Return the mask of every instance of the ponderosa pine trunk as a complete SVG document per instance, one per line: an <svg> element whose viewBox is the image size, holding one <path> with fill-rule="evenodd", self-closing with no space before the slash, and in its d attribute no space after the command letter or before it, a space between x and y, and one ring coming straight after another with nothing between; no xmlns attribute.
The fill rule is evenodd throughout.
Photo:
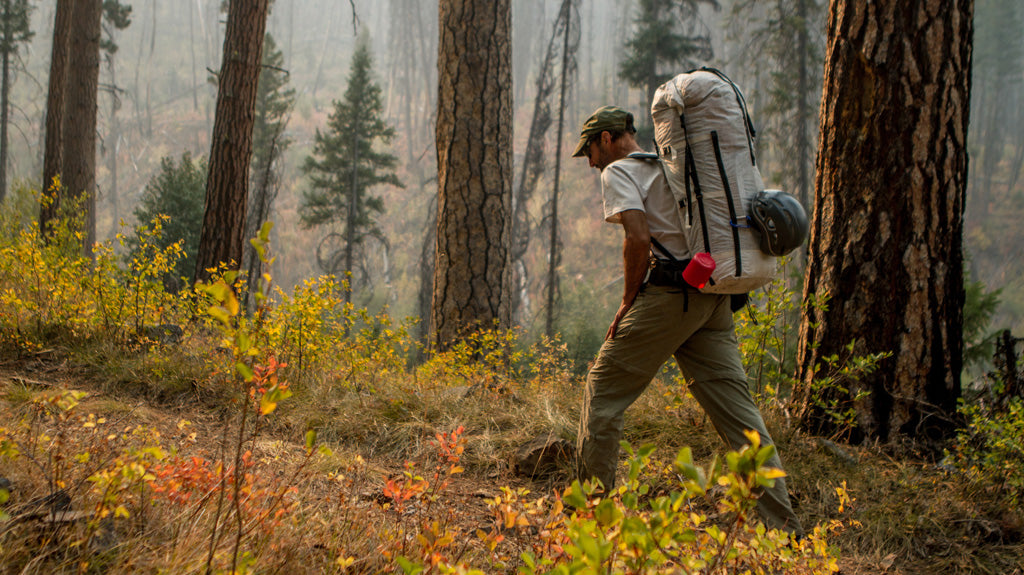
<svg viewBox="0 0 1024 575"><path fill-rule="evenodd" d="M204 217L198 250L195 279L205 281L211 276L207 270L226 264L232 269L238 270L242 260L249 171L253 142L252 137L256 99L268 5L267 0L231 0L225 35L222 65L218 83L217 105L211 145Z"/></svg>
<svg viewBox="0 0 1024 575"><path fill-rule="evenodd" d="M477 328L509 328L511 312L509 247L511 239L512 139L511 18L510 0L440 0L440 37L438 67L438 111L436 137L438 160L438 216L431 326L433 348L442 350Z"/></svg>
<svg viewBox="0 0 1024 575"><path fill-rule="evenodd" d="M898 433L913 436L940 431L960 396L962 359L963 257L962 246L964 201L967 179L967 134L972 54L973 0L888 0L866 3L855 0L833 0L830 9L814 206L798 353L798 376L805 401L813 379L825 377L827 359L891 352L875 372L859 381L840 380L822 394L847 403L861 390L870 395L853 403L856 410L855 438L871 437L885 440ZM831 427L826 413L811 402L804 423L818 430ZM827 308L805 304L810 300L828 301Z"/></svg>
<svg viewBox="0 0 1024 575"><path fill-rule="evenodd" d="M64 107L62 184L65 196L82 202L84 240L83 249L86 254L91 254L96 237L96 138L102 9L102 0L76 0L69 36L69 41L66 94Z"/></svg>
<svg viewBox="0 0 1024 575"><path fill-rule="evenodd" d="M43 177L40 190L44 193L48 193L56 177L63 172L64 109L69 49L69 39L75 0L58 0L55 12L47 102L44 148ZM42 204L40 212L40 230L44 237L51 231L50 221L56 216L59 206L60 193L58 189L53 204Z"/></svg>

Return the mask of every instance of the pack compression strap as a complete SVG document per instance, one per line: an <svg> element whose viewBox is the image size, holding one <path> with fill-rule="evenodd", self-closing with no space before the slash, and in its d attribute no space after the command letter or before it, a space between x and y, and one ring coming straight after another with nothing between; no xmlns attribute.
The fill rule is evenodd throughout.
<svg viewBox="0 0 1024 575"><path fill-rule="evenodd" d="M705 210L703 202L703 196L695 164L692 148L688 138L684 116L681 114L680 119L686 142L686 165L684 178L692 178L694 186L695 198L696 198L701 225L703 240L706 252L711 254L709 235Z"/></svg>
<svg viewBox="0 0 1024 575"><path fill-rule="evenodd" d="M730 225L732 232L734 243L734 250L736 262L736 277L742 276L742 268L741 249L739 233L737 221L737 215L729 181L721 154L719 140L717 131L712 130L711 135L712 143L730 214Z"/></svg>

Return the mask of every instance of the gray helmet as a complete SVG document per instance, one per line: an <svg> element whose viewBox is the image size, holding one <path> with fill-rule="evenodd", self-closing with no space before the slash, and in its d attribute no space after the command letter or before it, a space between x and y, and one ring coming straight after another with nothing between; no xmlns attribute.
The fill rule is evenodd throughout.
<svg viewBox="0 0 1024 575"><path fill-rule="evenodd" d="M755 195L751 202L750 220L754 228L760 232L760 248L764 253L775 256L784 256L803 244L808 234L809 227L807 215L803 207L797 199L788 193L778 190L765 190Z"/></svg>

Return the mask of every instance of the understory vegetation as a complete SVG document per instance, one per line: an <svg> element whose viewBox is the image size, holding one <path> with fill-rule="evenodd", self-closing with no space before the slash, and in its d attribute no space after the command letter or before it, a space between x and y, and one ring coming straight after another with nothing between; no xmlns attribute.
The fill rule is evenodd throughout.
<svg viewBox="0 0 1024 575"><path fill-rule="evenodd" d="M573 480L566 458L543 474L518 473L512 459L519 447L538 437L574 441L583 383L571 349L557 339L528 342L518 331L482 331L443 353L425 355L411 335L413 324L345 304L345 283L332 278L311 279L288 294L273 285L268 226L252 241L267 268L251 316L240 305L245 279L221 269L210 283L173 293L165 280L182 256L180 244L161 244L162 216L84 257L72 208L46 243L19 214L4 214L0 234L0 571L7 573L834 573L1024 573L1024 470L1024 410L1019 399L1000 400L1000 382L983 383L962 411L963 427L941 459L912 444L844 446L842 428L852 424L852 406L825 400L821 388L848 384L877 367L878 356L830 366L829 378L798 390L790 380L796 298L783 276L736 317L751 384L787 467L794 506L809 534L800 540L764 527L754 513L757 487L774 481L779 471L761 467L774 447L760 445L756 433L746 448L727 454L680 376L668 366L627 415L627 458L620 470L621 486L607 496ZM808 408L826 413L841 431L829 438L807 436L796 423Z"/></svg>

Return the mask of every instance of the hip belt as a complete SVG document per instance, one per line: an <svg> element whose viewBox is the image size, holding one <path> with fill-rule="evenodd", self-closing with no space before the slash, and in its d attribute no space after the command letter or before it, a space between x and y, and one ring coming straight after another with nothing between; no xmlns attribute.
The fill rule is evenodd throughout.
<svg viewBox="0 0 1024 575"><path fill-rule="evenodd" d="M690 287L683 278L682 272L690 262L690 259L671 261L658 258L652 258L649 273L646 282L651 285L684 288Z"/></svg>

